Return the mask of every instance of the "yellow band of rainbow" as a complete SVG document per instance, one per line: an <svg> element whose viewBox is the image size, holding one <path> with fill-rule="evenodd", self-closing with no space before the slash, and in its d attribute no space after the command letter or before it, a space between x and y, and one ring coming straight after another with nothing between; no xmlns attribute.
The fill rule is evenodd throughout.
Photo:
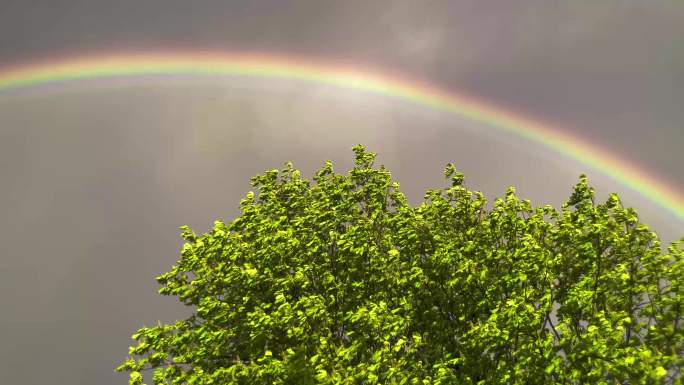
<svg viewBox="0 0 684 385"><path fill-rule="evenodd" d="M0 70L0 90L5 90L57 82L125 76L166 75L232 76L291 79L349 88L413 102L420 105L447 112L509 132L549 148L605 175L674 214L678 219L684 221L684 194L659 180L654 176L603 149L569 134L557 127L546 125L480 101L402 76L394 76L334 63L324 63L309 59L299 59L291 57L260 54L187 53L158 53L136 54L121 53L117 54L87 56L18 66Z"/></svg>

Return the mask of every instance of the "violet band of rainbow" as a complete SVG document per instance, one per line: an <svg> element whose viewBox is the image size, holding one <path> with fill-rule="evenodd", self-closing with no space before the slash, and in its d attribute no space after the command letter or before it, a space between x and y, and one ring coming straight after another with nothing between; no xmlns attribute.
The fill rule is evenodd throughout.
<svg viewBox="0 0 684 385"><path fill-rule="evenodd" d="M312 59L261 54L183 53L121 53L117 54L86 56L55 60L0 69L0 91L46 84L113 77L154 75L231 76L290 79L319 83L358 90L413 102L419 105L443 111L511 133L551 149L605 175L616 182L637 193L656 205L670 212L679 220L684 221L684 194L645 170L620 158L608 151L570 134L560 127L539 122L467 96L445 90L433 85L413 80L405 76L395 76L335 63L320 62Z"/></svg>

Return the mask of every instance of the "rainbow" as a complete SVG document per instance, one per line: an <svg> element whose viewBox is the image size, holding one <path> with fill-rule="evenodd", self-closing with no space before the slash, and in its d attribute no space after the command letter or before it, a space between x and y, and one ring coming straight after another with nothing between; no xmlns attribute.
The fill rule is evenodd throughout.
<svg viewBox="0 0 684 385"><path fill-rule="evenodd" d="M105 78L172 75L211 76L232 76L289 79L318 83L353 89L408 101L489 125L547 147L584 165L604 174L613 180L638 193L658 206L671 212L680 220L684 221L684 194L642 169L590 143L570 134L566 130L539 122L467 96L450 92L430 84L385 72L381 73L371 70L338 62L325 62L309 59L260 54L186 53L120 53L116 54L85 56L17 66L0 70L0 91L46 84Z"/></svg>

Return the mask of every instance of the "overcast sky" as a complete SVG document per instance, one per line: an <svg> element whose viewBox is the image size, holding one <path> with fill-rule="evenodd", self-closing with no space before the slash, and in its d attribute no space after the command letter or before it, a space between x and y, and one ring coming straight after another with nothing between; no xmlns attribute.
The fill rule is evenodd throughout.
<svg viewBox="0 0 684 385"><path fill-rule="evenodd" d="M388 167L413 204L419 203L426 189L445 185L440 177L445 163L451 161L465 173L467 186L495 198L510 184L536 204L561 204L582 172L589 174L601 197L615 190L666 240L684 235L684 223L624 187L549 150L488 127L404 102L358 92L283 80L185 79L171 82L134 80L115 83L82 83L56 88L0 92L0 288L5 295L0 298L0 384L124 384L126 377L111 370L126 356L130 335L142 325L184 316L174 299L158 297L154 278L178 260L178 226L187 224L202 233L217 219L232 220L252 176L290 160L309 177L329 158L340 173L352 165L352 145L363 143ZM562 127L684 189L684 6L679 1L423 1L401 2L359 1L255 1L247 2L166 0L108 1L49 1L0 0L0 67L96 53L209 50L224 52L255 51L334 60L401 73Z"/></svg>

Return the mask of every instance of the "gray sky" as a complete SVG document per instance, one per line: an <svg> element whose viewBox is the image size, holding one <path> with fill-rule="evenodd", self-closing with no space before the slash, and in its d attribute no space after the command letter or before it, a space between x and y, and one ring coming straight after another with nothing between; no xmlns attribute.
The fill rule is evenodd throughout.
<svg viewBox="0 0 684 385"><path fill-rule="evenodd" d="M124 384L126 377L111 370L126 356L130 335L141 326L184 316L175 299L158 297L154 277L167 270L179 258L178 226L187 224L202 234L215 219L232 220L252 176L290 160L309 177L329 158L340 173L352 165L351 147L360 142L379 154L378 162L386 165L414 205L420 202L425 189L442 186L443 165L451 160L465 173L467 186L495 198L510 184L536 204L561 204L583 171L602 197L615 190L666 240L684 235L684 224L620 185L553 152L488 127L403 102L357 92L287 81L207 79L171 81L126 81L104 84L91 83L0 93L0 289L7 294L0 299L0 384ZM459 93L467 94L564 127L684 189L684 108L684 7L679 2L637 1L572 1L328 2L114 1L3 1L0 5L0 66L99 52L204 49L229 52L245 50L327 58L404 73Z"/></svg>

